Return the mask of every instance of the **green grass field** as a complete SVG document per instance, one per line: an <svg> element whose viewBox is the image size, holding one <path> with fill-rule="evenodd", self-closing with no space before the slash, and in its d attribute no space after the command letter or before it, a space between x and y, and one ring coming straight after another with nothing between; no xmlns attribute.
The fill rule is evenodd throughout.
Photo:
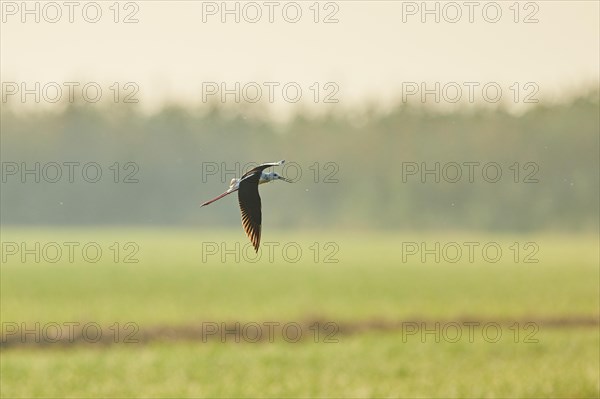
<svg viewBox="0 0 600 399"><path fill-rule="evenodd" d="M598 236L529 236L452 233L418 235L345 232L263 232L263 243L276 241L272 257L266 253L256 262L251 254L228 252L223 263L221 243L230 249L247 244L241 231L146 230L126 229L86 230L2 229L1 310L2 328L1 397L309 397L598 397L600 368ZM238 322L243 325L270 323L299 323L304 337L293 343L277 330L273 340L235 342L235 335L217 335L205 340L200 325ZM28 338L8 330L12 327L71 323L98 323L104 335L104 341L36 344L32 338L43 333L32 333ZM437 263L434 255L406 254L412 242L432 248L454 242L464 249L457 261L451 244ZM114 344L111 326L135 322L137 343L124 343L124 330ZM331 342L326 342L327 331L316 332L309 327L314 320L339 326ZM91 241L103 251L96 263L83 258L80 248ZM437 334L410 330L402 322L450 329ZM488 242L501 249L502 255L485 258L480 249ZM495 342L482 326L496 322L503 334ZM40 263L35 262L35 250L22 259L22 242L30 249L40 242ZM480 242L470 262L464 242ZM71 263L64 242L78 242ZM469 339L465 322L479 322ZM62 247L63 255L53 264L56 246ZM453 340L455 329L457 324L462 337ZM124 263L127 254L138 263Z"/></svg>

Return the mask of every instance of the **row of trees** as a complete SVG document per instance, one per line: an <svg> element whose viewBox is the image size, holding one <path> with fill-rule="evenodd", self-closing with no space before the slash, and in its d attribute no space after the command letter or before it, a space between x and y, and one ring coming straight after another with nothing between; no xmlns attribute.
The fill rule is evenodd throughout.
<svg viewBox="0 0 600 399"><path fill-rule="evenodd" d="M400 105L387 112L333 113L317 116L299 113L285 124L272 122L268 117L213 105L196 110L172 105L148 116L131 106L70 105L60 112L15 111L3 106L1 128L2 188L0 196L2 224L97 224L219 226L240 224L236 200L200 209L197 204L225 190L230 179L255 163L285 159L289 165L281 171L297 181L294 185L262 187L266 224L279 227L405 229L483 229L487 230L598 229L600 115L597 90L566 104L538 105L518 116L498 108L439 112L423 107Z"/></svg>

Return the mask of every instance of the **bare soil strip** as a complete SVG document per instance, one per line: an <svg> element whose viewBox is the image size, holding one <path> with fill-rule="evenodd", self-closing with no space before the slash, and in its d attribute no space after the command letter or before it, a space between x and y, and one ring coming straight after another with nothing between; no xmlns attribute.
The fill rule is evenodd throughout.
<svg viewBox="0 0 600 399"><path fill-rule="evenodd" d="M85 346L106 347L126 344L145 344L157 342L175 342L184 341L236 343L267 343L281 340L292 343L301 342L339 342L339 337L372 332L397 332L410 335L420 331L440 332L445 329L480 329L488 327L506 329L516 328L537 330L579 328L600 328L600 318L593 316L564 316L551 318L530 317L517 319L501 318L496 319L469 317L447 320L416 319L396 320L375 319L358 321L337 321L320 318L314 318L296 321L208 321L185 325L169 325L139 326L135 323L114 324L110 326L102 326L94 322L33 324L29 323L3 322L0 346L2 350L17 348L68 348Z"/></svg>

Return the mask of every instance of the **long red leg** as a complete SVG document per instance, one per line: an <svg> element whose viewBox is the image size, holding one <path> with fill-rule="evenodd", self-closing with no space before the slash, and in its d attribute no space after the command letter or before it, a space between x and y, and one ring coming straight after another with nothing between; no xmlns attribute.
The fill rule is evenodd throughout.
<svg viewBox="0 0 600 399"><path fill-rule="evenodd" d="M229 190L213 199L212 199L201 204L201 207L208 205L236 191L238 189L230 191Z"/></svg>

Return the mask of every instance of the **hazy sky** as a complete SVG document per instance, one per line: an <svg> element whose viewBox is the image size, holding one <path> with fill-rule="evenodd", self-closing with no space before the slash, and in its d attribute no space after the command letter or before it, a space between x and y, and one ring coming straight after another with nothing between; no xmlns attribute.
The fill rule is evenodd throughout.
<svg viewBox="0 0 600 399"><path fill-rule="evenodd" d="M3 84L3 101L12 102L19 94L6 97L7 82L34 84L73 82L98 82L106 97L112 97L111 84L118 81L121 95L133 92L133 87L123 87L126 82L134 82L140 90L135 95L142 107L152 109L166 101L201 103L204 99L220 99L221 82L241 96L239 101L256 98L258 86L265 100L271 89L275 109L285 112L296 97L296 88L302 89L302 101L314 102L315 94L319 94L317 106L322 108L325 95L340 102L336 106L352 106L365 100L385 104L393 100L420 101L423 81L447 103L455 99L460 88L464 102L472 89L473 102L490 102L497 87L502 89L502 101L513 101L518 87L520 104L525 97L543 99L563 95L582 85L599 82L599 3L595 1L483 2L426 2L431 13L423 13L423 3L398 1L268 2L139 1L135 2L78 2L71 8L63 3L28 2L27 7L34 13L24 14L21 2L2 1L1 76ZM489 83L489 95L483 98L482 87ZM429 94L424 100L434 103L436 94ZM96 23L87 22L95 20L98 8L102 14ZM127 15L137 23L123 23ZM223 15L224 6L235 12ZM233 103L234 93L224 99ZM240 89L236 91L235 82L240 82Z"/></svg>

